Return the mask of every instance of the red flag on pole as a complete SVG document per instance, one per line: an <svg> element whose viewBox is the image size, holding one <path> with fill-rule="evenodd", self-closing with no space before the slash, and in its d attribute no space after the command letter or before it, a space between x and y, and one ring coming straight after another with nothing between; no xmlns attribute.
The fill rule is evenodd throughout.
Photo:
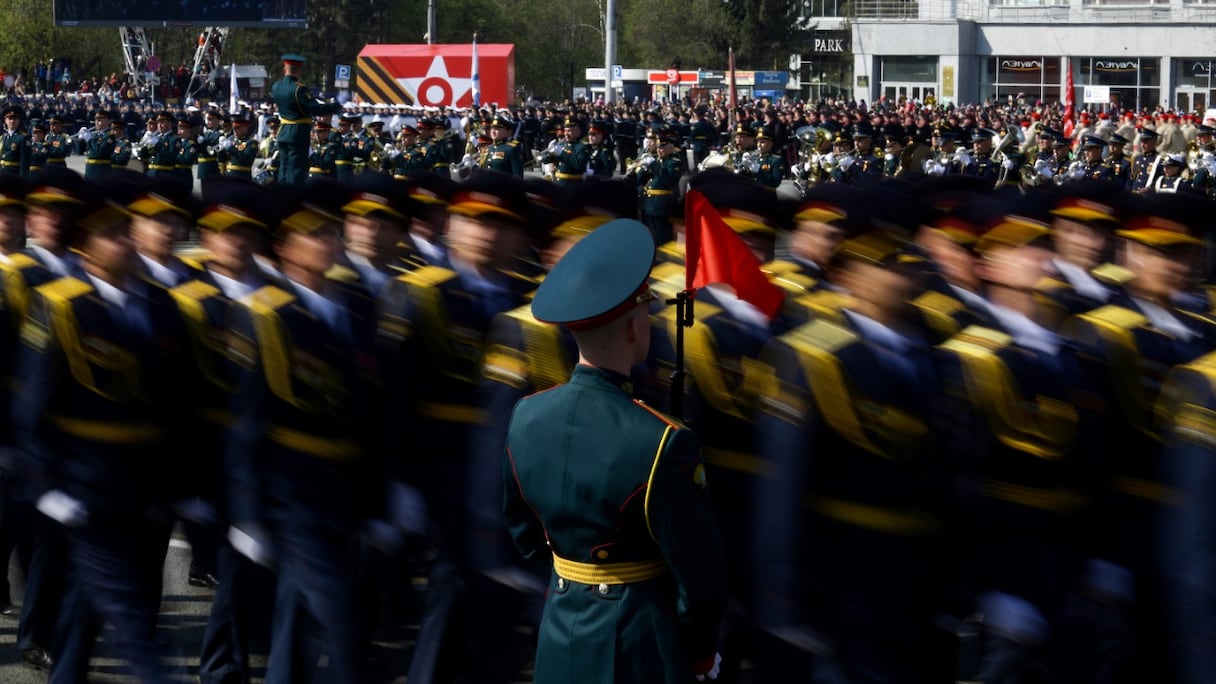
<svg viewBox="0 0 1216 684"><path fill-rule="evenodd" d="M1064 57L1064 63L1066 74L1066 88L1064 100L1064 120L1070 123L1073 121L1075 104L1074 97L1074 84L1072 67L1070 58Z"/></svg>
<svg viewBox="0 0 1216 684"><path fill-rule="evenodd" d="M759 261L742 240L722 219L707 198L698 191L690 190L686 197L686 288L693 289L713 283L726 283L734 288L736 296L748 302L771 318L776 315L784 299L784 291L770 282L761 270Z"/></svg>

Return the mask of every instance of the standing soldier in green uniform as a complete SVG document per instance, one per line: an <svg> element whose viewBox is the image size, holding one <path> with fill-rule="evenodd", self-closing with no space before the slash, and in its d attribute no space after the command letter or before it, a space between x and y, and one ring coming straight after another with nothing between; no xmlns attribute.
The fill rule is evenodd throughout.
<svg viewBox="0 0 1216 684"><path fill-rule="evenodd" d="M208 110L204 118L204 129L201 135L202 139L199 145L197 164L197 176L199 180L221 176L218 157L218 151L220 142L223 137L221 126L222 121L220 113L215 110Z"/></svg>
<svg viewBox="0 0 1216 684"><path fill-rule="evenodd" d="M298 75L305 61L303 56L295 54L283 55L284 78L272 85L271 94L276 103L281 125L277 137L279 148L279 182L287 184L305 184L309 167L309 152L310 132L313 122L312 117L330 115L340 111L342 106L337 103L319 103L305 86L299 82Z"/></svg>
<svg viewBox="0 0 1216 684"><path fill-rule="evenodd" d="M509 138L514 128L513 123L501 113L497 113L491 120L488 127L492 143L487 149L484 167L490 170L505 173L517 177L523 177L523 160L519 142Z"/></svg>
<svg viewBox="0 0 1216 684"><path fill-rule="evenodd" d="M712 124L706 120L706 112L703 108L699 108L694 111L694 119L691 125L689 138L695 167L699 167L706 157L710 149L717 141L717 134Z"/></svg>
<svg viewBox="0 0 1216 684"><path fill-rule="evenodd" d="M172 173L175 169L178 139L173 130L174 117L169 112L162 112L156 116L157 136L151 143L148 155L147 175L154 177L162 173Z"/></svg>
<svg viewBox="0 0 1216 684"><path fill-rule="evenodd" d="M280 119L272 117L266 121L267 131L266 137L258 144L258 157L266 160L261 171L255 179L259 183L265 185L274 183L277 179L279 171L279 160L280 152L277 134L280 127Z"/></svg>
<svg viewBox="0 0 1216 684"><path fill-rule="evenodd" d="M606 137L612 128L610 123L600 120L596 120L590 124L588 136L588 146L590 150L589 160L587 169L591 176L602 178L612 178L615 168L615 162L611 145L606 142Z"/></svg>
<svg viewBox="0 0 1216 684"><path fill-rule="evenodd" d="M672 204L677 200L679 181L684 172L684 165L674 153L675 132L668 126L662 126L657 132L653 130L646 136L658 138L657 158L644 167L637 169L637 177L642 190L642 219L650 229L657 244L664 244L672 239L672 229L669 216Z"/></svg>
<svg viewBox="0 0 1216 684"><path fill-rule="evenodd" d="M249 135L249 122L247 114L241 113L232 116L233 130L234 134L221 140L217 154L220 162L225 165L225 177L251 180L252 165L259 152L258 145Z"/></svg>
<svg viewBox="0 0 1216 684"><path fill-rule="evenodd" d="M355 158L362 143L361 136L351 130L353 121L359 119L359 115L343 114L339 119L338 130L330 133L329 140L334 149L335 177L339 182L349 183L354 175Z"/></svg>
<svg viewBox="0 0 1216 684"><path fill-rule="evenodd" d="M29 169L30 173L35 173L41 170L47 164L48 144L46 140L47 126L40 121L32 123L31 130L30 150L29 159L30 166Z"/></svg>
<svg viewBox="0 0 1216 684"><path fill-rule="evenodd" d="M427 158L425 150L417 143L419 132L418 128L405 124L399 133L397 145L387 153L391 173L396 180L405 180L410 172L430 170L430 163Z"/></svg>
<svg viewBox="0 0 1216 684"><path fill-rule="evenodd" d="M622 218L601 227L581 241L554 268L537 293L532 312L540 320L569 327L579 347L580 361L568 383L520 401L512 416L503 463L508 528L524 557L552 555L554 564L538 639L534 680L540 684L575 681L595 683L624 681L673 683L717 678L716 640L726 595L725 556L712 514L697 439L685 426L631 398L630 369L646 358L649 346L649 304L655 297L647 288L655 246L645 225Z"/></svg>
<svg viewBox="0 0 1216 684"><path fill-rule="evenodd" d="M759 154L758 169L756 173L756 179L760 184L768 187L777 188L785 177L786 167L784 159L780 156L772 153L774 142L773 130L767 126L762 126L757 129L756 143Z"/></svg>
<svg viewBox="0 0 1216 684"><path fill-rule="evenodd" d="M95 115L95 127L91 129L85 129L75 135L84 142L85 148L86 164L84 172L84 179L94 181L102 177L110 170L113 145L111 130L111 116L106 110L99 110Z"/></svg>
<svg viewBox="0 0 1216 684"><path fill-rule="evenodd" d="M193 183L192 170L201 154L199 139L203 136L197 134L195 124L189 118L183 117L177 123L176 155L173 162L174 166L173 175L188 183Z"/></svg>
<svg viewBox="0 0 1216 684"><path fill-rule="evenodd" d="M130 161L132 154L132 143L125 137L124 132L125 126L121 120L113 120L110 124L110 136L113 137L113 144L110 158L111 164L110 169L126 169Z"/></svg>
<svg viewBox="0 0 1216 684"><path fill-rule="evenodd" d="M64 121L60 115L52 115L49 120L49 130L45 138L46 146L46 164L62 166L66 164L66 157L71 154L71 139L63 130Z"/></svg>
<svg viewBox="0 0 1216 684"><path fill-rule="evenodd" d="M18 107L10 107L4 111L3 117L4 123L4 130L0 137L0 173L11 173L27 178L28 172L30 147L28 134L21 130L21 122L24 116L24 111Z"/></svg>
<svg viewBox="0 0 1216 684"><path fill-rule="evenodd" d="M575 186L583 182L589 164L591 149L587 144L582 142L582 129L580 121L576 118L570 117L565 122L564 127L565 145L555 159L556 164L555 179L559 186Z"/></svg>

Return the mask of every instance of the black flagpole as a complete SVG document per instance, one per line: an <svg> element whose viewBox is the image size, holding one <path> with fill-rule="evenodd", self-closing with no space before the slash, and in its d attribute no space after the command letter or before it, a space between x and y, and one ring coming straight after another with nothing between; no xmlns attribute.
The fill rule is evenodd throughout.
<svg viewBox="0 0 1216 684"><path fill-rule="evenodd" d="M684 349L684 328L693 326L694 318L694 299L695 289L686 289L679 292L675 298L667 300L667 304L674 304L677 308L677 318L675 348L675 367L670 377L670 413L679 420L684 421L684 390L685 372Z"/></svg>

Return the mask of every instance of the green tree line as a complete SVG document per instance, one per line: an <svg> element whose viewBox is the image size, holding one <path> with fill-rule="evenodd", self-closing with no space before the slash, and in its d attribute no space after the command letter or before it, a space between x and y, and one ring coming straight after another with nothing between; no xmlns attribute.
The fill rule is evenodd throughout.
<svg viewBox="0 0 1216 684"><path fill-rule="evenodd" d="M628 67L664 68L676 64L685 69L726 69L728 48L734 46L738 69L780 69L803 42L795 26L800 0L617 0L618 62ZM583 84L584 68L603 65L606 0L437 0L435 43L468 43L476 32L479 42L516 45L516 90L529 95L559 100L568 96L572 86ZM274 66L283 52L301 51L311 58L305 81L331 88L334 64L351 64L366 43L424 43L427 30L427 0L310 0L307 29L233 29L224 50L222 62ZM8 74L54 58L71 58L74 78L104 77L123 70L118 28L54 27L48 0L7 0L0 7L0 68ZM166 65L190 64L199 29L148 29L158 55Z"/></svg>

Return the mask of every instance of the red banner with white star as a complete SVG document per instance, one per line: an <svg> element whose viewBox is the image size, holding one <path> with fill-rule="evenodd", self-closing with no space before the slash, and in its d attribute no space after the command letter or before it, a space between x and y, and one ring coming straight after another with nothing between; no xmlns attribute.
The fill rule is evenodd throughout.
<svg viewBox="0 0 1216 684"><path fill-rule="evenodd" d="M474 57L473 44L428 45L424 44L369 44L358 54L356 92L361 101L373 103L402 104L424 107L467 107L473 105ZM481 102L507 106L514 102L515 49L513 44L479 44L477 48L477 69L480 86Z"/></svg>

